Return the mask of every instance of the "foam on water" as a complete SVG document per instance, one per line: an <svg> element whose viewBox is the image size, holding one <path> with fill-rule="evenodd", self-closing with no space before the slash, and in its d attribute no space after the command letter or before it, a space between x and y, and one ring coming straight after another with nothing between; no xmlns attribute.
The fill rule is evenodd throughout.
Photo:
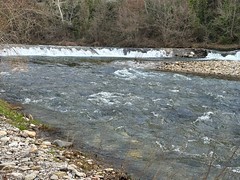
<svg viewBox="0 0 240 180"><path fill-rule="evenodd" d="M25 98L23 104L29 104L32 100L29 98Z"/></svg>
<svg viewBox="0 0 240 180"><path fill-rule="evenodd" d="M240 167L233 167L235 168L231 168L232 172L240 174Z"/></svg>
<svg viewBox="0 0 240 180"><path fill-rule="evenodd" d="M210 51L207 56L206 59L222 60L235 60L239 61L240 59L240 51L230 52L221 52L223 53L216 51Z"/></svg>
<svg viewBox="0 0 240 180"><path fill-rule="evenodd" d="M131 80L137 78L137 76L132 73L134 72L130 72L130 69L124 68L125 69L118 70L113 73L119 77L123 78L127 80Z"/></svg>
<svg viewBox="0 0 240 180"><path fill-rule="evenodd" d="M198 119L193 122L194 123L201 122L202 121L207 122L209 122L207 121L212 122L211 115L215 114L212 112L205 112L207 113L203 113L205 114L197 118Z"/></svg>
<svg viewBox="0 0 240 180"><path fill-rule="evenodd" d="M178 74L174 74L173 77L175 78L179 78L187 80L193 80L191 78L184 75Z"/></svg>
<svg viewBox="0 0 240 180"><path fill-rule="evenodd" d="M175 89L170 89L169 91L172 92L177 93L181 90Z"/></svg>
<svg viewBox="0 0 240 180"><path fill-rule="evenodd" d="M139 77L143 78L148 77L154 76L153 75L153 74L145 72L142 72L135 69L129 68L124 68L119 70L118 70L114 72L115 75L126 80L130 80L135 79Z"/></svg>
<svg viewBox="0 0 240 180"><path fill-rule="evenodd" d="M162 49L139 49L117 48L98 48L88 47L84 47L56 46L46 46L42 45L36 46L29 46L27 45L23 46L17 45L14 45L6 47L0 49L0 56L42 56L61 57L65 56L70 57L99 57L120 58L162 58L171 57L173 56L172 52L167 52L166 50Z"/></svg>
<svg viewBox="0 0 240 180"><path fill-rule="evenodd" d="M119 104L121 102L117 100L117 98L125 96L123 94L119 93L104 92L100 92L95 94L90 95L88 99L89 101L93 101L101 104L101 103L109 105Z"/></svg>
<svg viewBox="0 0 240 180"><path fill-rule="evenodd" d="M0 72L0 75L5 76L7 76L12 75L8 72Z"/></svg>
<svg viewBox="0 0 240 180"><path fill-rule="evenodd" d="M210 144L210 140L212 140L210 138L206 136L207 137L203 137L202 139L204 144Z"/></svg>
<svg viewBox="0 0 240 180"><path fill-rule="evenodd" d="M158 63L157 61L153 62L149 61L145 62L147 61L114 61L113 64L119 66L125 66L137 69L152 69L157 68L155 67L159 64Z"/></svg>

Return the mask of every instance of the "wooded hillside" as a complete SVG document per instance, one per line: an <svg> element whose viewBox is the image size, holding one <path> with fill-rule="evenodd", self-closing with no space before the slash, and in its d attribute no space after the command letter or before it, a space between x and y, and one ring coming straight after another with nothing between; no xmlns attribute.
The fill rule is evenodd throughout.
<svg viewBox="0 0 240 180"><path fill-rule="evenodd" d="M52 44L71 45L121 46L136 47L188 47L194 44L202 43L231 44L240 44L240 0L13 0L0 0L0 38L2 43Z"/></svg>

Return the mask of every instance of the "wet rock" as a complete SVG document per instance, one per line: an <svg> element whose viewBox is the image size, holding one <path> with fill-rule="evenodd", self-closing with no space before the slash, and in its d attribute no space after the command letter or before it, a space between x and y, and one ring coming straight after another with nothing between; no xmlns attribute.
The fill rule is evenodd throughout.
<svg viewBox="0 0 240 180"><path fill-rule="evenodd" d="M73 143L71 142L64 141L60 140L56 140L52 143L55 145L56 145L60 147L69 147L73 145Z"/></svg>
<svg viewBox="0 0 240 180"><path fill-rule="evenodd" d="M193 57L196 58L203 58L207 56L207 50L203 49L193 49L189 48L191 49L173 49L173 52L174 56L180 57L193 58Z"/></svg>

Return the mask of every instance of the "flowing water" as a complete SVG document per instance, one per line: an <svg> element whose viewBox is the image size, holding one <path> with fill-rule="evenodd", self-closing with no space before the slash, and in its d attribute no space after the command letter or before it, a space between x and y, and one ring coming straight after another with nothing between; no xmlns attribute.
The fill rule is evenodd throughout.
<svg viewBox="0 0 240 180"><path fill-rule="evenodd" d="M115 59L88 59L60 57L3 57L0 62L0 98L24 104L28 112L54 127L58 127L74 140L75 144L80 144L87 150L96 152L115 164L122 165L134 178L147 179L198 179L206 176L227 179L238 179L240 175L240 152L238 148L240 143L240 82L223 80L171 73L165 73L152 70L147 66L156 62L145 61L137 62L133 60Z"/></svg>

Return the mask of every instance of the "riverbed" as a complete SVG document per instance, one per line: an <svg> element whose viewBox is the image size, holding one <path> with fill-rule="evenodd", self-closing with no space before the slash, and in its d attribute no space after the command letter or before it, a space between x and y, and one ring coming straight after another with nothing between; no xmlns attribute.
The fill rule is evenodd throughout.
<svg viewBox="0 0 240 180"><path fill-rule="evenodd" d="M240 82L198 76L156 71L150 68L156 61L128 59L108 58L95 59L72 57L44 57L29 56L25 57L5 57L0 60L0 98L23 104L27 111L45 123L61 129L65 134L67 139L73 139L76 146L95 153L116 165L125 169L135 178L146 179L163 179L167 178L178 179L190 179L208 176L212 177L237 178L240 172L240 152L238 148L240 143Z"/></svg>

